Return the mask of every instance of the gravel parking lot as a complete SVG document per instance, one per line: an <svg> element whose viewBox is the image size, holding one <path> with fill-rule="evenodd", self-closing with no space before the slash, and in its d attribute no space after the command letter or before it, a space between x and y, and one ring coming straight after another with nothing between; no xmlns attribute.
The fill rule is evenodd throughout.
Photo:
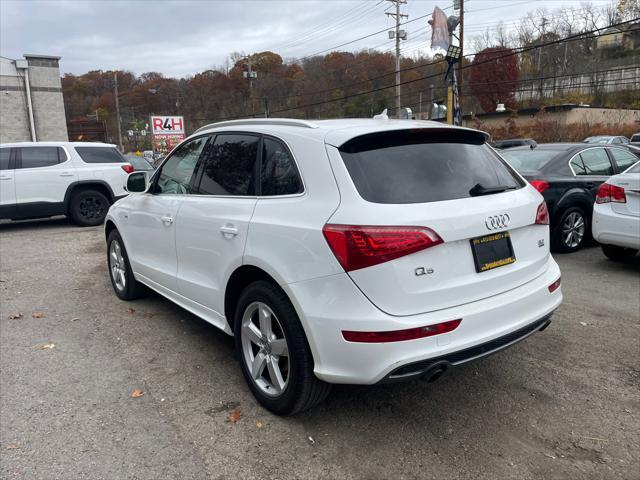
<svg viewBox="0 0 640 480"><path fill-rule="evenodd" d="M246 387L234 355L232 338L155 294L129 304L113 295L105 264L105 245L101 228L77 228L61 220L0 224L0 389L0 477L7 479L174 479L299 478L568 479L640 478L640 261L622 265L606 260L598 247L557 258L562 269L565 300L548 329L497 355L459 368L432 384L421 382L370 387L338 386L322 406L292 418L277 418L258 406ZM136 389L144 395L131 397Z"/></svg>

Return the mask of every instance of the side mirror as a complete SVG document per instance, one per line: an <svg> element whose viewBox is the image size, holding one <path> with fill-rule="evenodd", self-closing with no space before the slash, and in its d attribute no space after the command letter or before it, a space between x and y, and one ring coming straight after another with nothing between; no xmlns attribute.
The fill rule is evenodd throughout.
<svg viewBox="0 0 640 480"><path fill-rule="evenodd" d="M140 192L144 192L148 190L149 184L149 179L148 172L144 171L137 171L139 172L134 172L128 175L126 185L126 190L131 193Z"/></svg>

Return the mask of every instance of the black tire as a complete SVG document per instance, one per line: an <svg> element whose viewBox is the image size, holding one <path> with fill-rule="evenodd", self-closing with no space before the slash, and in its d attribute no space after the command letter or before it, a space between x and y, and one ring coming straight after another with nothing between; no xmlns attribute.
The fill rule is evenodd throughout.
<svg viewBox="0 0 640 480"><path fill-rule="evenodd" d="M70 203L69 212L73 222L80 226L96 226L103 223L106 215L111 203L107 197L102 192L95 190L83 190L73 195Z"/></svg>
<svg viewBox="0 0 640 480"><path fill-rule="evenodd" d="M314 364L313 358L302 326L294 308L287 296L278 286L266 281L257 281L247 286L241 294L236 307L234 322L235 343L244 377L251 391L260 404L273 413L279 415L291 415L311 408L325 399L331 389L331 385L318 379L313 372ZM265 304L277 318L278 327L280 327L288 348L288 380L282 392L277 396L270 396L263 392L251 375L243 349L242 336L242 320L246 310L257 302Z"/></svg>
<svg viewBox="0 0 640 480"><path fill-rule="evenodd" d="M590 226L590 222L582 208L578 207L571 207L564 211L557 222L553 227L551 231L551 247L554 252L563 253L571 253L577 251L585 245L589 238ZM567 237L564 231L567 227L566 223L571 221L577 217L582 218L582 235L576 245L575 236L571 241L567 242Z"/></svg>
<svg viewBox="0 0 640 480"><path fill-rule="evenodd" d="M601 248L605 256L611 260L616 261L628 261L634 258L639 251L635 249L611 245L606 245L602 244Z"/></svg>
<svg viewBox="0 0 640 480"><path fill-rule="evenodd" d="M109 276L115 293L121 299L127 301L136 299L143 295L144 291L144 286L135 280L123 241L117 230L112 230L109 235L107 241L107 263ZM113 269L114 265L114 259L112 255L112 244L115 248L114 241L120 247L121 257L117 267L122 269L122 274L125 280L123 285L119 285L114 278L116 276Z"/></svg>

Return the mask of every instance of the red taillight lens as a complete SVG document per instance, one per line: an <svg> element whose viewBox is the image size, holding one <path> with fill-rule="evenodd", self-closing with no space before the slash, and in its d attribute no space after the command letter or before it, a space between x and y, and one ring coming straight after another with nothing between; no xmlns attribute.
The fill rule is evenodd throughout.
<svg viewBox="0 0 640 480"><path fill-rule="evenodd" d="M443 243L438 234L426 227L396 226L361 226L328 224L323 227L323 233L331 249L341 265L347 272L371 266L385 262Z"/></svg>
<svg viewBox="0 0 640 480"><path fill-rule="evenodd" d="M600 204L613 202L616 203L626 203L626 196L624 188L606 183L602 183L599 188L596 197L596 203Z"/></svg>
<svg viewBox="0 0 640 480"><path fill-rule="evenodd" d="M560 287L561 283L561 277L559 277L555 282L548 286L548 289L550 293L552 293Z"/></svg>
<svg viewBox="0 0 640 480"><path fill-rule="evenodd" d="M452 331L458 327L462 320L457 319L437 324L415 328L391 331L374 332L352 331L342 331L344 339L350 342L371 343L384 343L411 340L447 333Z"/></svg>
<svg viewBox="0 0 640 480"><path fill-rule="evenodd" d="M128 164L122 164L121 167L127 174L134 172L134 168L132 165Z"/></svg>
<svg viewBox="0 0 640 480"><path fill-rule="evenodd" d="M531 180L530 183L538 192L542 193L549 188L549 183L545 181L541 180Z"/></svg>
<svg viewBox="0 0 640 480"><path fill-rule="evenodd" d="M543 201L539 206L538 206L536 215L535 224L549 225L549 214L546 202Z"/></svg>

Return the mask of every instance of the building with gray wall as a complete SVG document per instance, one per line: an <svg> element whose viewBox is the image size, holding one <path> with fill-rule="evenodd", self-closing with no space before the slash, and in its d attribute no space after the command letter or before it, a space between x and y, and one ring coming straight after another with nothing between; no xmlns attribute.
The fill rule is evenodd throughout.
<svg viewBox="0 0 640 480"><path fill-rule="evenodd" d="M68 137L59 67L60 57L24 54L24 59L14 60L0 56L0 143L27 141L67 141Z"/></svg>

